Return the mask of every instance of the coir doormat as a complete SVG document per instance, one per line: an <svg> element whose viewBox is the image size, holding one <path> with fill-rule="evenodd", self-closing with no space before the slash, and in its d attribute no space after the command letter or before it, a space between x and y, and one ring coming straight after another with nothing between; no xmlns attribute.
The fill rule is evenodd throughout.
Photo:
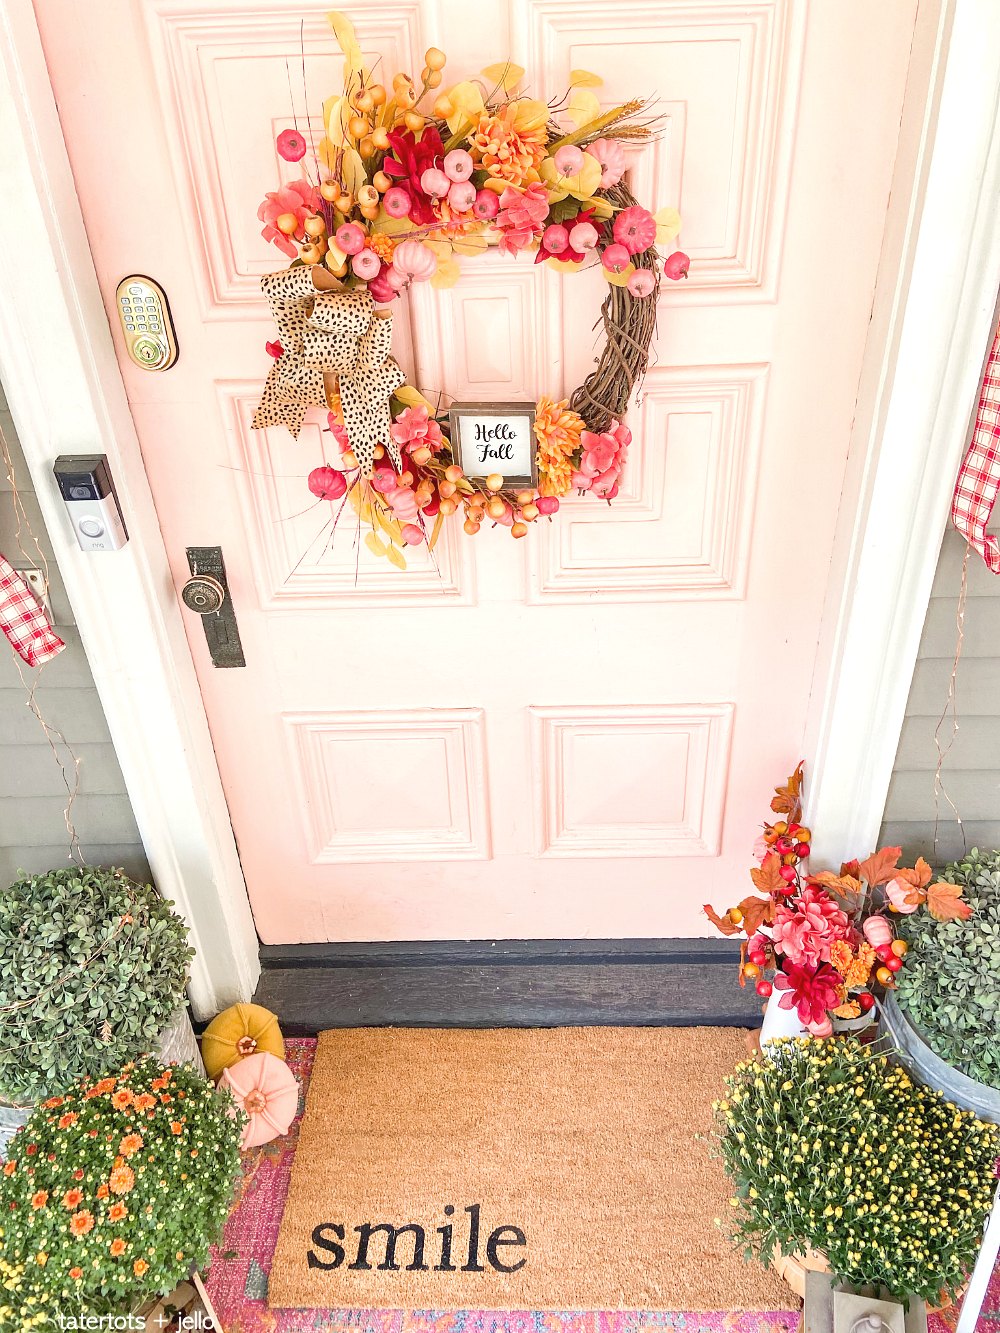
<svg viewBox="0 0 1000 1333"><path fill-rule="evenodd" d="M745 1050L741 1031L730 1029L574 1028L551 1030L346 1029L321 1034L269 1283L269 1304L279 1308L642 1310L775 1310L788 1303L788 1292L770 1272L745 1264L726 1240L730 1191L707 1140L713 1099Z"/></svg>

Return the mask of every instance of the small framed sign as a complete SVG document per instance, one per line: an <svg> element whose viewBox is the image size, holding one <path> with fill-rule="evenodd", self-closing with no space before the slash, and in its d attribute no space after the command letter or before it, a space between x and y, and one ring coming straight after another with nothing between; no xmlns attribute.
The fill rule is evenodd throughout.
<svg viewBox="0 0 1000 1333"><path fill-rule="evenodd" d="M450 408L451 445L454 458L469 478L480 479L496 474L503 476L505 483L515 486L534 487L537 483L536 458L536 444L534 432L535 406L530 403L456 403Z"/></svg>

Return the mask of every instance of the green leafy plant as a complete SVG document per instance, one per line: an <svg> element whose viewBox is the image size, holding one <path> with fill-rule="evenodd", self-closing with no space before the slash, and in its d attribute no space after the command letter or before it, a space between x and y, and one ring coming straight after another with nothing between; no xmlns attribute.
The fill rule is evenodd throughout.
<svg viewBox="0 0 1000 1333"><path fill-rule="evenodd" d="M899 931L909 945L905 968L898 976L897 1002L934 1053L971 1078L1000 1089L1000 912L1000 851L982 852L975 848L961 861L948 864L942 879L960 886L965 900L973 910L969 920L936 921L923 913L903 918Z"/></svg>
<svg viewBox="0 0 1000 1333"><path fill-rule="evenodd" d="M188 966L195 952L188 946L186 925L151 886L134 883L120 870L69 867L18 880L0 893L0 1099L22 1105L67 1088L80 1077L97 1076L155 1048L159 1036L176 1010L183 1005Z"/></svg>
<svg viewBox="0 0 1000 1333"><path fill-rule="evenodd" d="M47 1099L12 1140L8 1159L0 1171L0 1243L19 1308L12 1322L3 1323L3 1292L0 1288L0 1328L31 1327L21 1320L73 1309L95 1314L126 1314L145 1296L167 1292L207 1259L209 1246L221 1234L240 1167L239 1142L245 1118L228 1092L218 1091L190 1066L165 1066L150 1058L94 1082L87 1079L65 1095Z"/></svg>
<svg viewBox="0 0 1000 1333"><path fill-rule="evenodd" d="M824 1254L836 1276L855 1286L885 1286L897 1299L911 1294L936 1303L942 1292L954 1296L976 1257L996 1184L995 1166L1000 1148L1000 1129L954 1107L933 1090L914 1084L905 1070L853 1039L797 1039L772 1041L766 1059L742 1063L728 1080L726 1096L714 1104L724 1166L735 1185L736 1238L767 1264L779 1248L785 1255L811 1248Z"/></svg>

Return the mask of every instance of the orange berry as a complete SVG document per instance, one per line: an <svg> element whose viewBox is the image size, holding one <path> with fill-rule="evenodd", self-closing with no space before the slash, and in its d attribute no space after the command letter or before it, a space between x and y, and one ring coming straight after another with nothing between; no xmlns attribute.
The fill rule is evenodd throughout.
<svg viewBox="0 0 1000 1333"><path fill-rule="evenodd" d="M909 946L905 940L899 939L895 939L890 946L893 953L900 958L904 957L908 951Z"/></svg>
<svg viewBox="0 0 1000 1333"><path fill-rule="evenodd" d="M495 473L489 475L485 481L486 486L490 491L495 492L502 490L504 483L504 479L501 474Z"/></svg>
<svg viewBox="0 0 1000 1333"><path fill-rule="evenodd" d="M733 924L738 925L743 921L743 911L738 907L733 907L728 910L727 915L729 919Z"/></svg>
<svg viewBox="0 0 1000 1333"><path fill-rule="evenodd" d="M886 966L880 966L876 972L876 978L881 985L888 986L892 983L893 975L891 971Z"/></svg>
<svg viewBox="0 0 1000 1333"><path fill-rule="evenodd" d="M533 502L522 506L521 511L521 515L526 521L531 522L535 520L539 515L539 509Z"/></svg>
<svg viewBox="0 0 1000 1333"><path fill-rule="evenodd" d="M411 458L414 463L418 465L424 465L432 456L432 450L426 446L422 446L411 453Z"/></svg>
<svg viewBox="0 0 1000 1333"><path fill-rule="evenodd" d="M298 230L298 220L295 214L290 212L279 215L275 222L278 230L287 235L292 235Z"/></svg>
<svg viewBox="0 0 1000 1333"><path fill-rule="evenodd" d="M329 202L335 202L340 196L342 192L341 187L338 182L331 180L325 180L320 186L320 192L323 198Z"/></svg>
<svg viewBox="0 0 1000 1333"><path fill-rule="evenodd" d="M758 977L760 973L760 968L754 963L748 961L743 964L743 972L745 976L751 979Z"/></svg>
<svg viewBox="0 0 1000 1333"><path fill-rule="evenodd" d="M474 535L480 531L480 523L474 520L470 517L464 522L464 531L470 535Z"/></svg>
<svg viewBox="0 0 1000 1333"><path fill-rule="evenodd" d="M435 72L442 70L445 66L447 57L439 48L431 47L425 53L425 62L428 69Z"/></svg>
<svg viewBox="0 0 1000 1333"><path fill-rule="evenodd" d="M462 468L456 464L450 464L445 471L445 476L448 481L455 483L461 480L464 474Z"/></svg>
<svg viewBox="0 0 1000 1333"><path fill-rule="evenodd" d="M518 521L513 523L511 530L511 535L515 538L520 538L526 535L528 529L525 523Z"/></svg>
<svg viewBox="0 0 1000 1333"><path fill-rule="evenodd" d="M440 503L440 512L446 516L450 516L456 512L458 506L455 500L451 498L443 498Z"/></svg>
<svg viewBox="0 0 1000 1333"><path fill-rule="evenodd" d="M453 482L446 480L442 480L438 485L439 494L444 498L450 498L455 495L457 488Z"/></svg>

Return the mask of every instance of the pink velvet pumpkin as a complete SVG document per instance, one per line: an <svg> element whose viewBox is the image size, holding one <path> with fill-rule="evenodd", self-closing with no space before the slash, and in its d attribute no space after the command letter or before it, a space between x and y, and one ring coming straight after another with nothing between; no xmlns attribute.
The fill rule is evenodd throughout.
<svg viewBox="0 0 1000 1333"><path fill-rule="evenodd" d="M297 1080L284 1062L268 1052L260 1052L242 1059L224 1071L218 1085L229 1088L238 1104L248 1115L248 1122L243 1131L241 1146L243 1150L264 1144L287 1132L297 1111L299 1090Z"/></svg>

